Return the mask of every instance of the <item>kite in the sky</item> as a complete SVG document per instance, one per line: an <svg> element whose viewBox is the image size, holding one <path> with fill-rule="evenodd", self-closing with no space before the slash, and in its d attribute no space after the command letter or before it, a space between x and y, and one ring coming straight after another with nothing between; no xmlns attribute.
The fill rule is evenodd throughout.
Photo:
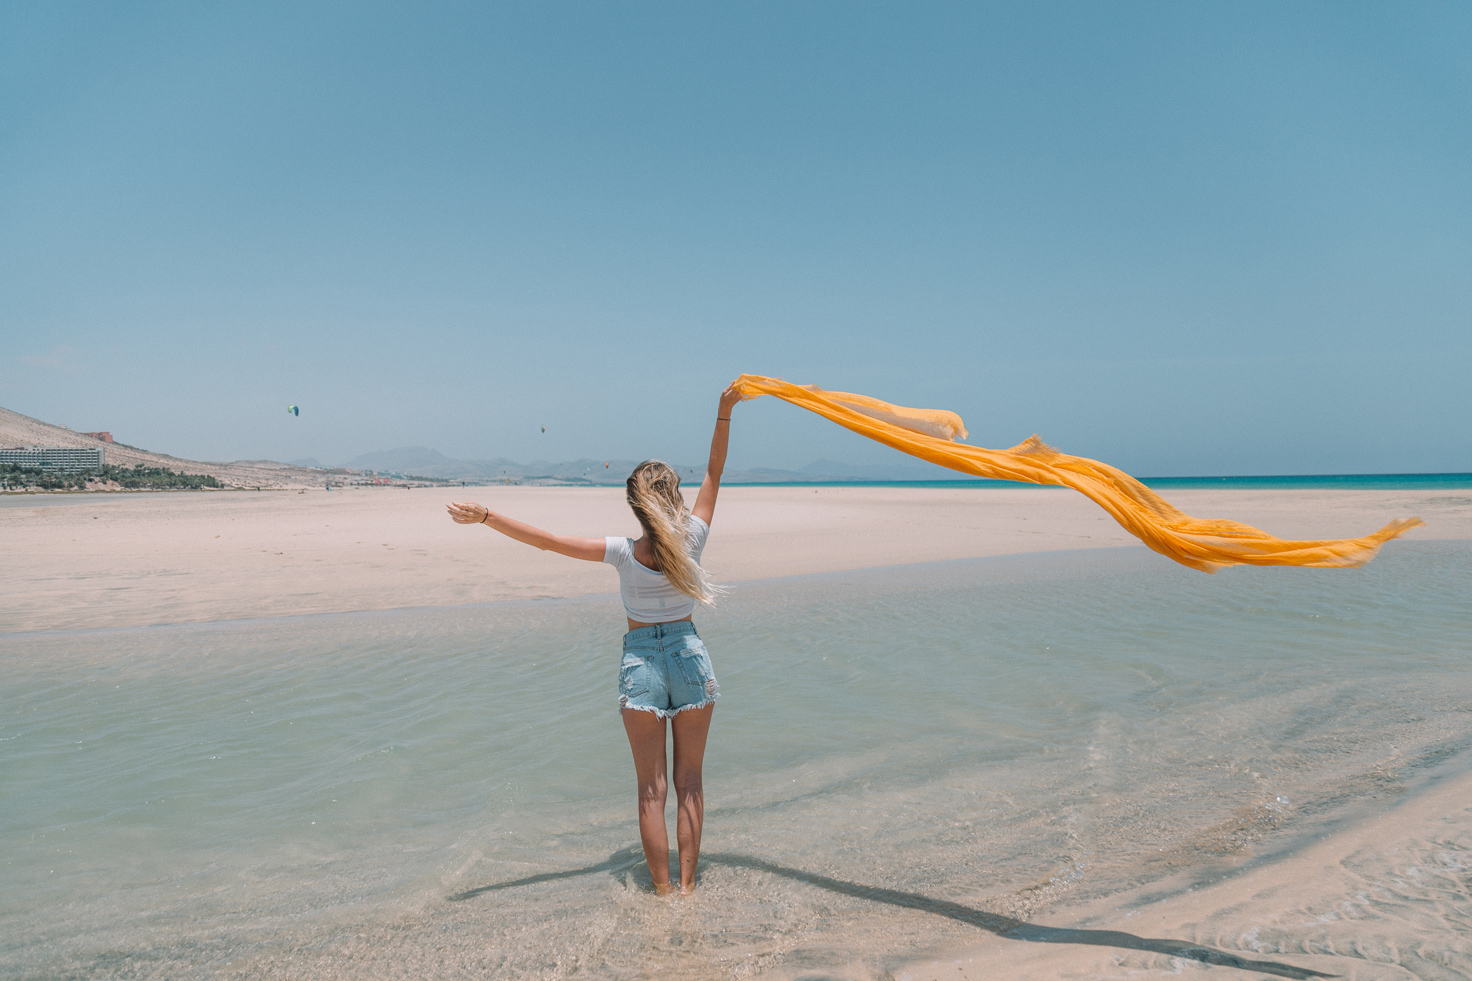
<svg viewBox="0 0 1472 981"><path fill-rule="evenodd" d="M541 426L541 432L544 434L546 432L546 428L548 428L544 425Z"/></svg>
<svg viewBox="0 0 1472 981"><path fill-rule="evenodd" d="M287 409L288 414L299 417L299 409L297 405L289 405Z"/></svg>
<svg viewBox="0 0 1472 981"><path fill-rule="evenodd" d="M1226 520L1198 519L1182 513L1133 477L1098 461L1066 455L1044 444L1036 435L1006 451L956 444L968 435L962 419L953 412L896 406L866 396L795 385L773 378L743 374L732 384L745 400L768 394L814 412L846 428L911 455L948 468L980 477L1070 487L1086 495L1150 548L1186 566L1207 572L1235 564L1354 567L1370 561L1383 543L1425 523L1417 517L1393 521L1371 535L1356 539L1285 541L1250 526Z"/></svg>

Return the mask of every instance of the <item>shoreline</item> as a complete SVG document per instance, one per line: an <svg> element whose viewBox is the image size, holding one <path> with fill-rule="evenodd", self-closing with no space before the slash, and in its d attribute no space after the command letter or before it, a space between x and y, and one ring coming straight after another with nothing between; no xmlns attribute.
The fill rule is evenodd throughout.
<svg viewBox="0 0 1472 981"><path fill-rule="evenodd" d="M1164 476L1135 478L1153 490L1340 490L1441 491L1472 490L1472 473L1437 473L1327 474L1216 476ZM790 480L781 481L737 480L723 482L723 488L815 488L960 489L1005 489L1068 490L1058 485L984 478L960 477L950 478L894 480L838 479ZM460 481L448 478L413 477L387 478L406 482L377 485L351 484L347 475L337 489L402 489L536 487L600 489L623 486L615 481L598 482L558 477L528 477L509 482L493 480ZM0 498L22 496L221 491L289 491L299 493L329 490L315 485L289 486L279 485L267 486L224 485L219 487L169 488L21 489L0 488ZM685 491L696 485L687 482Z"/></svg>
<svg viewBox="0 0 1472 981"><path fill-rule="evenodd" d="M102 635L117 632L156 630L175 628L249 626L332 618L478 610L501 607L516 608L546 604L610 603L609 611L616 612L620 597L617 590L557 596L497 599L455 604L438 604L296 613L268 616L247 616L205 620L193 620L92 627L0 631L0 637L12 638ZM1060 559L1113 550L1137 550L1148 553L1144 546L1137 544L1104 548L1081 548L1011 553L795 574L723 582L722 586L733 591L748 587L787 583L799 583L858 574L882 575L968 563L1027 561L1055 557Z"/></svg>
<svg viewBox="0 0 1472 981"><path fill-rule="evenodd" d="M604 595L616 589L611 569L536 550L490 532L454 525L443 513L449 500L478 497L514 517L567 535L638 535L621 488L502 486L487 488L348 489L310 493L173 494L154 492L18 496L0 506L0 532L7 544L8 587L0 615L0 633L137 626ZM1079 493L1036 493L1038 488L734 487L724 488L705 563L718 581L738 582L943 561L1141 544ZM1472 540L1472 493L1440 491L1287 490L1182 490L1172 493L1171 502L1193 515L1240 520L1285 537L1313 539L1365 535L1392 519L1416 514L1429 522L1403 540Z"/></svg>
<svg viewBox="0 0 1472 981"><path fill-rule="evenodd" d="M201 627L243 627L336 618L479 610L502 607L510 609L541 605L609 603L610 614L615 620L620 597L617 589L574 594L505 598L458 603L393 606L221 618L204 620L184 620L99 626L45 628L24 630L0 630L0 638L14 638L104 635L119 632ZM743 588L786 583L795 584L858 574L881 576L969 563L999 563L1054 559L1061 560L1105 552L1131 550L1147 558L1152 555L1144 545L1137 543L1125 545L1045 550L964 557L773 576L723 582L722 586L733 591ZM1462 538L1421 538L1417 543L1434 544L1467 540ZM1309 570L1330 575L1342 570Z"/></svg>
<svg viewBox="0 0 1472 981"><path fill-rule="evenodd" d="M1438 742L1372 737L1375 783L1346 795L1312 796L1273 786L1295 800L1302 814L1201 865L1143 864L1149 875L1118 879L1105 850L1044 868L1045 883L977 875L906 879L889 863L852 867L844 879L827 879L821 856L787 859L786 871L866 903L862 915L902 936L907 918L922 917L937 942L886 956L877 945L863 960L905 980L1162 977L1208 966L1230 969L1224 977L1411 977L1417 955L1453 974L1471 965L1468 948L1447 931L1468 917L1464 856L1472 853L1472 768L1464 739ZM27 545L22 595L40 611L175 614L161 623L102 623L3 634L0 640L40 639L33 661L16 659L14 671L127 670L121 651L210 652L234 649L253 635L403 637L415 623L449 624L456 610L545 607L525 620L567 620L600 637L622 631L612 577L600 564L574 562L445 520L440 494L386 495L188 498L188 508L148 492L98 508L67 503L0 513L0 535ZM1395 599L1418 552L1439 553L1450 542L1463 569L1472 535L1472 495L1360 492L1203 492L1175 495L1192 512L1227 514L1280 530L1354 529L1388 511L1415 508L1432 522L1412 547L1367 577L1353 570L1228 570L1214 578L1177 566L1115 529L1112 542L1094 505L1076 495L996 495L997 491L733 490L717 516L724 550L710 553L738 597L748 585L763 591L731 609L757 625L788 601L924 591L953 580L997 589L958 630L1071 608L1111 569L1152 570L1142 583L1200 596L1203 616L1232 615L1219 596L1256 596L1337 591L1335 584ZM507 487L494 506L596 525L618 518L622 493ZM502 595L452 604L438 601L444 577L502 579L501 591L522 571L542 595ZM1345 706L1343 727L1333 699L1318 697L1334 738L1383 728L1384 719L1356 719L1375 699L1363 685ZM1296 686L1273 695L1289 703L1263 733L1278 746L1295 746L1302 707ZM1143 717L1134 738L1108 744L1119 760L1175 731ZM306 609L260 611L251 605L313 591ZM1334 631L1314 632L1323 669L1336 670ZM272 714L272 724L302 727L316 709L310 698L292 703L306 715ZM1131 781L1131 798L1147 802L1171 783ZM873 807L904 806L907 789L891 788ZM493 612L477 618L482 628L524 619ZM791 981L805 975L778 962L766 975ZM1444 642L1445 656L1465 664L1465 642ZM1063 881L1035 906L1017 898ZM362 652L344 647L333 656L358 668ZM122 635L117 642L70 639L73 633ZM1197 751L1175 761L1189 768L1213 758ZM353 609L310 609L355 600L379 604ZM1401 711L1420 715L1429 703L1400 701ZM422 605L386 604L427 595L437 601ZM988 785L1010 793L1025 789L1005 780ZM1107 773L1081 789L1108 790ZM1038 594L1046 606L1012 605ZM1134 848L1117 834L1097 841ZM842 616L848 600L821 609ZM1392 636L1386 650L1412 652ZM560 570L589 577L549 579ZM845 593L841 576L863 587ZM743 568L769 574L736 579Z"/></svg>

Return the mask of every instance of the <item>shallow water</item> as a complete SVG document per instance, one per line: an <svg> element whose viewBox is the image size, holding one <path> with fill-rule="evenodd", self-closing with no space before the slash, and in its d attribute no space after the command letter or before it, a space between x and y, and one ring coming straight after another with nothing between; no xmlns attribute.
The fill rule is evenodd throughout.
<svg viewBox="0 0 1472 981"><path fill-rule="evenodd" d="M632 771L615 705L620 617L610 598L106 631L0 635L0 975L20 977L477 977L717 978L821 972L874 977L898 962L975 941L988 913L1040 923L1102 895L1180 890L1273 856L1398 799L1472 758L1472 545L1397 541L1364 570L1231 569L1205 577L1136 548L991 559L743 584L699 623L723 686L707 760L705 866L697 896L674 902L649 895L633 818Z"/></svg>
<svg viewBox="0 0 1472 981"><path fill-rule="evenodd" d="M1472 473L1414 473L1407 474L1268 475L1252 476L1140 477L1141 481L1154 490L1186 489L1367 490L1452 490L1472 488ZM995 479L957 477L931 480L848 480L788 482L748 482L746 486L788 487L797 486L824 487L975 488L1010 488L1029 487L1040 490L1062 490L1057 485L1034 485Z"/></svg>

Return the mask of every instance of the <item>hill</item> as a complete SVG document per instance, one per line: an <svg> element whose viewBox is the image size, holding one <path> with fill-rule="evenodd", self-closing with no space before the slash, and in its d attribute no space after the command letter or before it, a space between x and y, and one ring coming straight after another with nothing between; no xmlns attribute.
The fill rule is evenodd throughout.
<svg viewBox="0 0 1472 981"><path fill-rule="evenodd" d="M0 407L0 447L50 446L91 448L100 445L105 446L107 463L111 465L161 467L184 473L210 475L230 487L279 489L283 488L320 487L324 481L323 473L302 467L268 461L238 461L227 463L195 461L152 452L121 443L104 443L65 427L53 425Z"/></svg>
<svg viewBox="0 0 1472 981"><path fill-rule="evenodd" d="M560 462L536 461L524 464L502 458L486 460L457 460L427 447L411 446L359 455L345 464L356 470L411 474L424 477L482 483L505 481L621 485L639 460L586 459ZM318 487L337 478L325 471L314 457L289 463L261 460L225 462L196 461L149 451L122 443L106 443L106 459L110 465L160 467L184 473L210 475L229 487L293 488ZM726 484L757 482L794 483L817 481L958 479L961 475L927 464L855 465L820 459L796 471L766 468L746 470L726 469ZM0 448L31 446L96 447L99 441L82 433L0 408ZM683 483L700 483L704 466L676 465Z"/></svg>

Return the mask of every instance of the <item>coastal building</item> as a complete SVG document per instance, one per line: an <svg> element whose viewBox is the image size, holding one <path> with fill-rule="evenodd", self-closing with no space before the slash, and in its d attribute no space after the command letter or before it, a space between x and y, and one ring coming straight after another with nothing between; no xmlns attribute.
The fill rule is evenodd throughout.
<svg viewBox="0 0 1472 981"><path fill-rule="evenodd" d="M94 438L107 443L114 443L113 435L107 431L102 431L98 432L87 432L80 434Z"/></svg>
<svg viewBox="0 0 1472 981"><path fill-rule="evenodd" d="M100 469L105 463L105 451L103 447L83 448L34 446L23 448L0 449L0 465L11 465L60 472L71 472Z"/></svg>

